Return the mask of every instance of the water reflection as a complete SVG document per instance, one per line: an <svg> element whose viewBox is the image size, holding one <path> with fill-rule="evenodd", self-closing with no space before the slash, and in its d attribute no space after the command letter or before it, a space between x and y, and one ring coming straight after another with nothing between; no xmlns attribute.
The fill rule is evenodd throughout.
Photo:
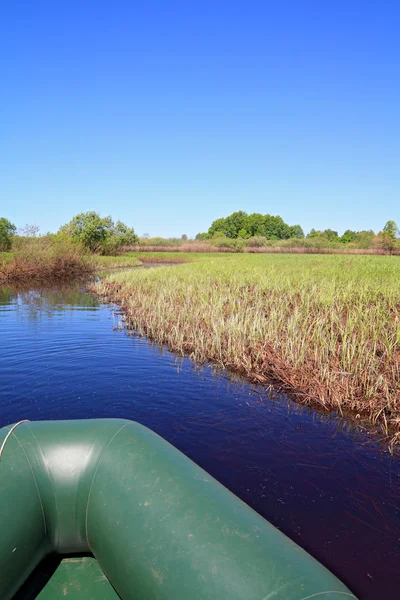
<svg viewBox="0 0 400 600"><path fill-rule="evenodd" d="M114 416L134 419L152 428L188 455L342 578L360 598L398 599L400 586L400 514L399 458L386 455L375 438L347 421L310 410L210 366L201 368L123 330L119 311L103 305L93 296L84 293L82 282L73 286L42 289L0 288L0 426L23 418L42 419L104 417Z"/></svg>

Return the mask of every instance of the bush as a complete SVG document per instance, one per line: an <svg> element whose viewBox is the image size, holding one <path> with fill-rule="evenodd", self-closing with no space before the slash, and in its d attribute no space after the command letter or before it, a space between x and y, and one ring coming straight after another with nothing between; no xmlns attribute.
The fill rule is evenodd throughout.
<svg viewBox="0 0 400 600"><path fill-rule="evenodd" d="M12 245L12 239L16 232L16 228L14 224L12 224L8 219L4 218L0 218L0 251L5 252L10 250Z"/></svg>
<svg viewBox="0 0 400 600"><path fill-rule="evenodd" d="M135 233L133 228L130 228L120 221L114 222L110 216L102 217L95 211L84 212L77 215L68 223L61 227L59 232L67 235L90 251L102 254L107 254L125 246L138 243L138 237Z"/></svg>
<svg viewBox="0 0 400 600"><path fill-rule="evenodd" d="M268 241L265 237L261 236L254 236L247 239L246 244L247 247L264 247L268 245Z"/></svg>
<svg viewBox="0 0 400 600"><path fill-rule="evenodd" d="M39 238L15 238L12 257L7 257L0 265L0 280L14 280L37 279L66 279L92 272L94 268L94 264L86 254L82 246L73 242L66 235L50 235Z"/></svg>

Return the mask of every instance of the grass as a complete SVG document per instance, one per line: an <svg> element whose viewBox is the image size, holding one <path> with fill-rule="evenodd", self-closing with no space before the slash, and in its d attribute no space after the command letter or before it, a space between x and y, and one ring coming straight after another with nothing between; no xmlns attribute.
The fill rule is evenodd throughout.
<svg viewBox="0 0 400 600"><path fill-rule="evenodd" d="M123 268L132 267L136 267L141 265L141 261L137 257L130 253L125 255L117 256L99 256L95 255L91 257L96 267L96 268L107 269Z"/></svg>
<svg viewBox="0 0 400 600"><path fill-rule="evenodd" d="M400 333L400 259L393 256L366 256L217 254L197 256L190 253L191 263L169 268L111 273L95 287L98 293L120 303L126 312L128 322L132 328L179 353L189 354L193 360L201 362L211 360L256 382L277 384L299 402L364 418L382 426L386 434L391 434L391 446L400 441L400 385L399 381Z"/></svg>

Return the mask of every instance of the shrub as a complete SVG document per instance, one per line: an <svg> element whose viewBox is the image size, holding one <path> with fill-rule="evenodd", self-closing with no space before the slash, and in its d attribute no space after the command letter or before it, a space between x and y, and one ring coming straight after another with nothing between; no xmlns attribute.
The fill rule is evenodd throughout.
<svg viewBox="0 0 400 600"><path fill-rule="evenodd" d="M96 211L90 211L85 213L81 213L75 216L71 221L60 228L60 233L64 233L71 237L75 242L78 242L91 252L97 252L101 254L108 254L111 250L114 252L123 246L135 244L138 242L138 237L135 233L133 228L130 228L120 221L114 222L110 216L102 217Z"/></svg>
<svg viewBox="0 0 400 600"><path fill-rule="evenodd" d="M67 236L54 234L34 239L20 238L15 240L12 256L4 259L0 265L0 281L35 279L66 279L92 272L94 268L94 264L86 254L82 246L73 242Z"/></svg>
<svg viewBox="0 0 400 600"><path fill-rule="evenodd" d="M14 224L12 224L8 219L4 218L0 218L0 252L10 251L12 244L12 239L16 232L16 228Z"/></svg>

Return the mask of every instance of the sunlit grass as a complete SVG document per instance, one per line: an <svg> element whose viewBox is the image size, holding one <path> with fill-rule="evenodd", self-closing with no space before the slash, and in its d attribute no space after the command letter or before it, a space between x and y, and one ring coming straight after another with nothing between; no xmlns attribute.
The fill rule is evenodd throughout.
<svg viewBox="0 0 400 600"><path fill-rule="evenodd" d="M134 255L128 254L118 256L103 256L93 255L92 258L96 266L105 269L110 269L126 267L133 267L140 266L141 262Z"/></svg>
<svg viewBox="0 0 400 600"><path fill-rule="evenodd" d="M123 303L131 327L180 353L188 353L196 361L212 360L259 382L273 381L294 394L300 402L317 404L321 407L363 416L395 432L400 422L399 360L400 340L399 312L400 304L400 258L391 256L239 255L203 255L201 259L191 254L192 263L169 268L111 274L97 286L97 291Z"/></svg>

